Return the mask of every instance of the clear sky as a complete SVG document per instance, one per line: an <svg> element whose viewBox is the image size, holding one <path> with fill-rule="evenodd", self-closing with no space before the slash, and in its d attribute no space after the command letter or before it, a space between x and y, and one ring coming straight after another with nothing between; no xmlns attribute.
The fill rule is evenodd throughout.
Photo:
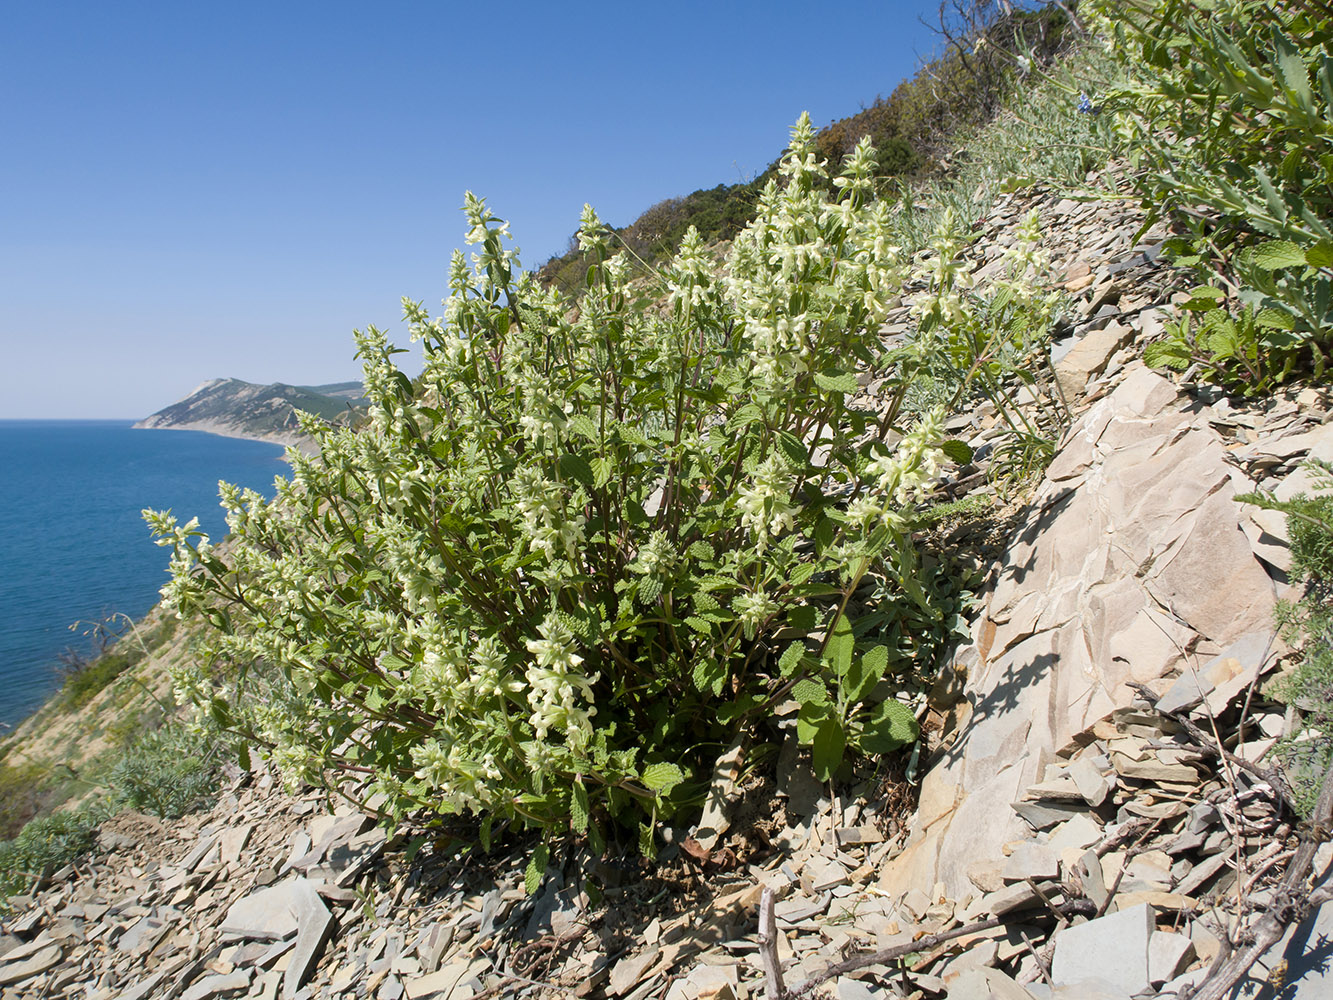
<svg viewBox="0 0 1333 1000"><path fill-rule="evenodd" d="M472 189L510 222L525 265L533 268L564 249L586 201L610 224L625 225L657 200L756 175L782 150L789 126L803 109L821 126L885 95L936 46L936 38L917 20L938 6L929 2L762 2L578 3L322 2L0 2L0 417L144 417L212 377L311 384L358 378L350 331L374 323L407 346L398 303L404 294L438 310L450 254L463 235L462 194Z"/></svg>

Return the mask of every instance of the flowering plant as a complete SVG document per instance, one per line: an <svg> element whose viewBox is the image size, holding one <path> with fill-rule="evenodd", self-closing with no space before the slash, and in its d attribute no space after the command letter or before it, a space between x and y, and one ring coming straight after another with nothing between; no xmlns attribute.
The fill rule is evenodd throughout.
<svg viewBox="0 0 1333 1000"><path fill-rule="evenodd" d="M414 382L393 366L394 349L374 327L357 337L371 415L359 432L302 419L320 454L289 453L293 474L272 499L224 486L232 543L225 557L167 512L148 516L174 557L165 599L182 614L211 624L207 665L175 676L182 693L251 735L294 778L326 781L353 795L349 774L385 813L477 813L485 838L497 822L586 831L596 842L609 819L638 822L647 848L655 819L679 807L718 750L782 700L801 702L800 730L823 777L831 776L848 748L879 753L916 739L915 719L879 682L902 665L890 646L858 633L853 596L869 573L914 588L913 509L935 475L942 417L928 414L894 447L885 446L868 414L849 404L858 384L852 368L880 357L879 326L900 288L905 267L890 237L888 207L870 199L874 151L863 142L829 193L808 117L799 120L777 181L764 190L758 215L720 265L692 231L663 275L663 299L638 301L627 263L589 207L578 239L597 259L586 294L571 303L521 271L505 225L471 194L466 201L471 261L455 253L442 317L405 301L413 338L424 345L425 369Z"/></svg>

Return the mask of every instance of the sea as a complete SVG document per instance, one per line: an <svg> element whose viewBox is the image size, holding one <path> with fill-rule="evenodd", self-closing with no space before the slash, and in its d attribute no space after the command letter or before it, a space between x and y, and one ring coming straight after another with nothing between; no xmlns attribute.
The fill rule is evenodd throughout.
<svg viewBox="0 0 1333 1000"><path fill-rule="evenodd" d="M133 429L131 420L0 420L0 734L39 707L63 682L62 666L73 656L86 657L95 651L96 636L86 634L103 622L122 630L125 617L140 619L159 601L159 588L167 581L168 549L155 545L140 512L145 508L172 510L183 522L196 515L209 535L219 541L227 531L216 488L220 479L273 495L275 478L289 472L281 446L190 431Z"/></svg>

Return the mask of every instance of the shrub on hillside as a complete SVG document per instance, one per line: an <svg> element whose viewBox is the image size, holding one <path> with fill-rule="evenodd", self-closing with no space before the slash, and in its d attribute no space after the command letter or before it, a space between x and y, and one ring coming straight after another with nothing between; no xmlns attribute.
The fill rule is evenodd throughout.
<svg viewBox="0 0 1333 1000"><path fill-rule="evenodd" d="M802 118L776 181L763 188L755 221L737 237L721 273L692 229L665 273L665 308L644 307L626 294L627 263L589 207L578 239L594 260L593 283L576 308L520 271L502 222L469 195L473 267L456 255L442 319L406 303L414 337L424 344L426 368L415 385L392 366L393 349L376 329L358 336L372 418L359 435L306 422L322 451L313 459L292 453L293 477L271 502L250 491L223 490L234 542L225 560L196 529L165 514L149 514L162 543L174 548L168 604L212 626L210 669L184 668L174 676L180 693L259 742L291 778L342 784L356 777L387 812L478 813L486 837L495 823L600 833L611 820L638 825L647 850L654 821L697 792L721 749L788 699L800 703L798 733L827 779L849 752L882 753L916 739L914 714L879 682L911 664L914 621L944 627L920 583L911 535L915 506L936 467L940 414L929 414L894 447L885 446L868 414L848 405L858 385L852 366L879 362L879 324L902 287L903 263L890 235L888 206L872 200L874 153L865 142L831 184L813 151L814 129ZM883 594L870 634L862 617L862 584Z"/></svg>
<svg viewBox="0 0 1333 1000"><path fill-rule="evenodd" d="M1295 370L1324 371L1333 342L1333 68L1333 12L1320 3L1219 0L1206 6L1184 0L1095 0L1096 19L1123 72L1123 84L1105 97L1101 111L1110 115L1136 166L1135 185L1151 218L1170 214L1190 235L1167 246L1178 265L1193 268L1202 284L1188 305L1203 321L1178 327L1152 360L1181 367L1198 362L1221 382L1242 391L1265 391Z"/></svg>
<svg viewBox="0 0 1333 1000"><path fill-rule="evenodd" d="M177 818L211 803L218 787L218 766L223 734L189 729L177 722L171 722L129 744L112 768L108 781L111 801L117 806L150 813L165 818Z"/></svg>
<svg viewBox="0 0 1333 1000"><path fill-rule="evenodd" d="M0 842L0 909L5 897L24 891L38 878L75 861L94 846L98 824L105 818L105 812L96 804L35 819L28 823L14 839Z"/></svg>

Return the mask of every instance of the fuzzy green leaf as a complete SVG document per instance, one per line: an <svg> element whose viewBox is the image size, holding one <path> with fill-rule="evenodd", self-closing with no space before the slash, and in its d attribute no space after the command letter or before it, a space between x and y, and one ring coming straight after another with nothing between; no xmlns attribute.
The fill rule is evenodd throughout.
<svg viewBox="0 0 1333 1000"><path fill-rule="evenodd" d="M584 414L577 414L569 417L568 426L570 432L591 441L596 441L598 437L597 429L591 418Z"/></svg>
<svg viewBox="0 0 1333 1000"><path fill-rule="evenodd" d="M1309 266L1319 268L1333 268L1333 240L1326 239L1307 249L1305 253L1305 261Z"/></svg>
<svg viewBox="0 0 1333 1000"><path fill-rule="evenodd" d="M887 754L915 741L919 733L919 725L910 709L898 701L890 699L877 706L865 723L857 742L862 751L873 754Z"/></svg>
<svg viewBox="0 0 1333 1000"><path fill-rule="evenodd" d="M537 892L549 861L550 853L549 846L543 842L536 848L525 869L525 891L528 896L533 896Z"/></svg>
<svg viewBox="0 0 1333 1000"><path fill-rule="evenodd" d="M854 394L858 387L856 377L854 373L831 370L824 372L815 373L814 379L818 387L826 392L849 394Z"/></svg>
<svg viewBox="0 0 1333 1000"><path fill-rule="evenodd" d="M827 689L823 683L812 678L803 678L794 685L791 692L792 698L803 706L810 705L824 706L829 704L829 698Z"/></svg>
<svg viewBox="0 0 1333 1000"><path fill-rule="evenodd" d="M815 733L812 742L812 760L815 777L821 781L830 781L841 764L844 756L847 740L846 730L838 718L830 716L821 723Z"/></svg>
<svg viewBox="0 0 1333 1000"><path fill-rule="evenodd" d="M797 670L806 651L804 642L793 642L784 651L779 660L779 670L782 677L789 677Z"/></svg>
<svg viewBox="0 0 1333 1000"><path fill-rule="evenodd" d="M825 650L828 662L839 677L845 676L851 665L855 643L851 625L846 615L839 616Z"/></svg>
<svg viewBox="0 0 1333 1000"><path fill-rule="evenodd" d="M885 645L875 645L864 653L849 671L843 683L845 703L850 705L865 700L883 676L887 667L889 648Z"/></svg>
<svg viewBox="0 0 1333 1000"><path fill-rule="evenodd" d="M964 441L957 439L947 439L940 444L941 451L951 460L960 465L967 465L972 461L974 452L972 448Z"/></svg>
<svg viewBox="0 0 1333 1000"><path fill-rule="evenodd" d="M581 780L577 780L573 783L571 797L571 825L575 832L582 833L587 833L590 814L590 807L588 793Z"/></svg>
<svg viewBox="0 0 1333 1000"><path fill-rule="evenodd" d="M1177 341L1157 341L1144 346L1144 363L1151 368L1167 367L1178 370L1183 370L1188 367L1191 359L1187 345Z"/></svg>
<svg viewBox="0 0 1333 1000"><path fill-rule="evenodd" d="M641 779L644 785L652 791L663 792L669 792L683 781L685 776L681 768L674 763L660 762L646 766L641 775Z"/></svg>
<svg viewBox="0 0 1333 1000"><path fill-rule="evenodd" d="M1306 253L1295 243L1283 240L1267 241L1253 249L1251 260L1256 267L1270 271L1282 268L1304 266L1306 262Z"/></svg>
<svg viewBox="0 0 1333 1000"><path fill-rule="evenodd" d="M562 454L559 460L559 468L562 475L578 482L585 486L593 487L595 482L594 472L588 461L579 455L571 453Z"/></svg>

